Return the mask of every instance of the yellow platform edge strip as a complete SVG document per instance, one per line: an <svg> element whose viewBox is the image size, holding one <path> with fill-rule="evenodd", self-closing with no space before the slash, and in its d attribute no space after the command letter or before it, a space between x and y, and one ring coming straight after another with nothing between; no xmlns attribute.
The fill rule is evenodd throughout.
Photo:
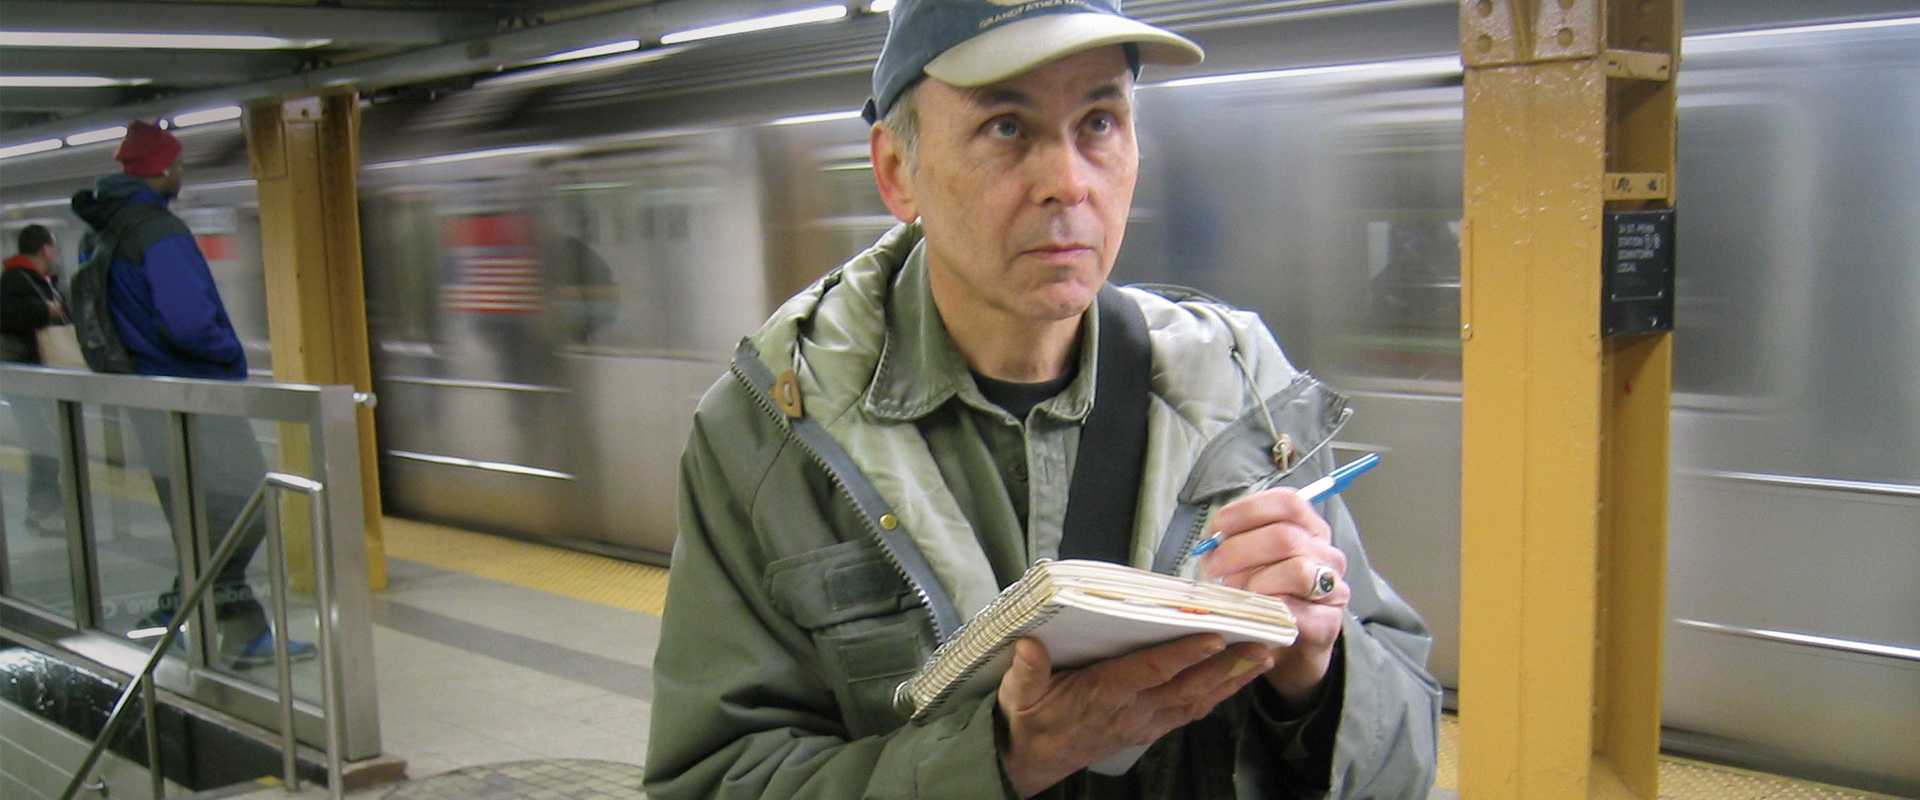
<svg viewBox="0 0 1920 800"><path fill-rule="evenodd" d="M506 583L656 616L663 612L668 572L664 568L551 546L389 516L384 518L384 536L387 556Z"/></svg>

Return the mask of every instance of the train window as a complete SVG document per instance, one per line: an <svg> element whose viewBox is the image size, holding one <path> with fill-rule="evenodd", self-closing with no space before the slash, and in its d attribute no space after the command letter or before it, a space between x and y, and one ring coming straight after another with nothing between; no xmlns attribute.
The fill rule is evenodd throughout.
<svg viewBox="0 0 1920 800"><path fill-rule="evenodd" d="M1787 341L1807 336L1812 297L1785 284L1808 237L1801 216L1779 204L1783 189L1777 180L1807 166L1807 161L1787 158L1781 139L1794 116L1765 96L1709 90L1688 97L1680 116L1681 134L1677 150L1682 196L1676 231L1677 271L1673 379L1677 405L1696 408L1743 409L1798 382ZM1779 155L1780 170L1758 170L1751 167L1762 154Z"/></svg>
<svg viewBox="0 0 1920 800"><path fill-rule="evenodd" d="M541 250L563 343L587 351L675 358L711 358L725 355L739 336L756 326L767 310L761 300L764 281L754 177L736 168L740 136L715 130L624 152L569 159L549 166L539 211Z"/></svg>
<svg viewBox="0 0 1920 800"><path fill-rule="evenodd" d="M369 322L383 351L415 350L440 340L437 279L443 258L434 193L423 189L407 189L366 195L361 202L364 277L366 282Z"/></svg>
<svg viewBox="0 0 1920 800"><path fill-rule="evenodd" d="M1458 85L1339 84L1277 80L1142 94L1142 191L1118 276L1124 280L1160 280L1189 285L1260 312L1295 363L1349 386L1429 393L1457 393L1460 373L1458 257L1462 136ZM1220 130L1245 131L1245 140L1225 149L1217 145Z"/></svg>

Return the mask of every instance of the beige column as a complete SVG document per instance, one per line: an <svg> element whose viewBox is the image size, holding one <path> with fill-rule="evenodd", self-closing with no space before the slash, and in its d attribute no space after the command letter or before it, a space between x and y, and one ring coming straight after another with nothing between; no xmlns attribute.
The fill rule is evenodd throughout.
<svg viewBox="0 0 1920 800"><path fill-rule="evenodd" d="M372 391L357 196L359 111L357 94L347 91L250 102L244 116L252 173L257 182L274 378L279 381L321 384L349 384L362 393ZM369 578L373 589L385 588L386 577L373 410L359 408L361 473L364 502ZM283 459L302 464L307 456L303 437L283 437ZM304 542L290 541L290 557L303 558ZM296 566L293 575L308 575L308 570Z"/></svg>
<svg viewBox="0 0 1920 800"><path fill-rule="evenodd" d="M1465 214L1462 243L1463 433L1460 785L1466 799L1656 798L1664 593L1671 352L1669 332L1605 337L1601 327L1604 242L1608 212L1672 208L1680 0L1462 0L1460 26L1465 79Z"/></svg>

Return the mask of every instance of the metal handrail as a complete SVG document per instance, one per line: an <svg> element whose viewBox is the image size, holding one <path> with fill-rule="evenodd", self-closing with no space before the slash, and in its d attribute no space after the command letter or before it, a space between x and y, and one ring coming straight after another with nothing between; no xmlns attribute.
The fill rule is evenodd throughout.
<svg viewBox="0 0 1920 800"><path fill-rule="evenodd" d="M94 742L61 796L61 800L73 800L114 736L136 691L141 697L151 783L155 800L164 797L164 778L158 756L153 674L189 618L201 610L201 601L241 543L243 529L259 513L269 488L301 492L308 495L316 555L319 650L325 720L329 794L335 800L343 798L339 695L337 691L331 613L331 547L323 484L310 479L279 472L267 472L209 560L208 565L184 598L139 672L128 680ZM284 784L288 792L299 790L293 710L293 691L287 629L286 595L288 579L282 532L272 505L267 505L274 622L273 641L278 680Z"/></svg>

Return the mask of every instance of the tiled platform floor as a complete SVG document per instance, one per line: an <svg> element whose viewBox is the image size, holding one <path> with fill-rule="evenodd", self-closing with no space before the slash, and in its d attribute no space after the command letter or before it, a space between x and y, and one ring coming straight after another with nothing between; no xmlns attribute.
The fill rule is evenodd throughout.
<svg viewBox="0 0 1920 800"><path fill-rule="evenodd" d="M644 757L651 692L650 660L658 637L658 617L395 559L390 563L390 588L376 598L374 635L384 751L407 760L409 776L418 778L468 766L537 758L587 758L641 765Z"/></svg>

